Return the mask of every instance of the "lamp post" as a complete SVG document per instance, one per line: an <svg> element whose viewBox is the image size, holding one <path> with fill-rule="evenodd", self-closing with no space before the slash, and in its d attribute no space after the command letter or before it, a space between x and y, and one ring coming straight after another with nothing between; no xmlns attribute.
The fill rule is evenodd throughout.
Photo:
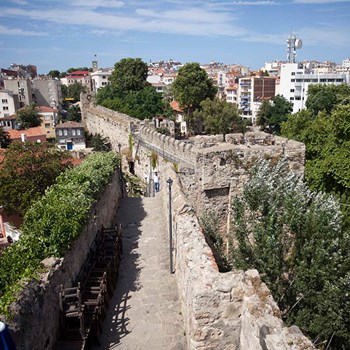
<svg viewBox="0 0 350 350"><path fill-rule="evenodd" d="M173 180L169 177L167 181L169 192L169 202L168 206L169 210L169 244L170 264L170 272L171 274L174 273L173 264L173 244L172 239L172 208L171 204L172 198L171 189L173 182Z"/></svg>
<svg viewBox="0 0 350 350"><path fill-rule="evenodd" d="M122 162L121 149L121 145L122 144L118 143L118 149L120 160L119 170L120 174L119 173L120 178L122 193L122 197L124 197L124 190L123 183L122 166Z"/></svg>

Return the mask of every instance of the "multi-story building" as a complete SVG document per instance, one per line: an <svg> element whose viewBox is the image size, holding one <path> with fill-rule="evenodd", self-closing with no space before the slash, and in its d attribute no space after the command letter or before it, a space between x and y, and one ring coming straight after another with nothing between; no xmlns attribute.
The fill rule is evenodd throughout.
<svg viewBox="0 0 350 350"><path fill-rule="evenodd" d="M43 106L60 109L63 100L61 88L62 83L59 79L43 78L33 80L33 88L35 103L39 106Z"/></svg>
<svg viewBox="0 0 350 350"><path fill-rule="evenodd" d="M55 138L56 134L55 133L55 126L57 125L58 121L58 113L57 109L45 106L37 106L36 109L42 120L42 122L41 126L43 130L45 130L47 139L48 138Z"/></svg>
<svg viewBox="0 0 350 350"><path fill-rule="evenodd" d="M84 124L76 122L69 121L64 123L57 125L55 129L56 133L56 137L58 141L57 148L68 150L80 150L86 148L84 130Z"/></svg>
<svg viewBox="0 0 350 350"><path fill-rule="evenodd" d="M89 89L91 89L91 79L90 72L88 71L75 71L70 73L66 76L60 79L62 83L63 84L67 86L72 85L75 83L79 83L85 86Z"/></svg>
<svg viewBox="0 0 350 350"><path fill-rule="evenodd" d="M8 117L14 114L20 107L19 99L17 93L16 95L13 91L5 90L0 90L0 118Z"/></svg>
<svg viewBox="0 0 350 350"><path fill-rule="evenodd" d="M31 105L33 102L33 97L31 81L30 79L4 79L4 85L5 89L13 92L13 93L18 95L19 99L20 108Z"/></svg>
<svg viewBox="0 0 350 350"><path fill-rule="evenodd" d="M93 72L91 75L92 91L96 92L99 88L104 87L110 84L110 80L109 79L112 73L112 69L108 68L104 69L101 69Z"/></svg>
<svg viewBox="0 0 350 350"><path fill-rule="evenodd" d="M229 103L233 103L237 104L238 100L237 91L238 93L238 85L234 85L236 86L228 87L226 89L226 101Z"/></svg>
<svg viewBox="0 0 350 350"><path fill-rule="evenodd" d="M258 107L262 101L272 99L275 95L276 77L264 76L262 74L255 76L243 77L239 79L238 95L239 107L241 112L241 116L251 120L254 125L256 121Z"/></svg>
<svg viewBox="0 0 350 350"><path fill-rule="evenodd" d="M349 73L337 73L319 74L315 69L301 63L285 63L281 65L280 78L277 87L277 93L285 97L289 101L293 103L293 114L305 108L305 104L307 99L307 94L309 85L314 84L333 84L337 85L350 82Z"/></svg>

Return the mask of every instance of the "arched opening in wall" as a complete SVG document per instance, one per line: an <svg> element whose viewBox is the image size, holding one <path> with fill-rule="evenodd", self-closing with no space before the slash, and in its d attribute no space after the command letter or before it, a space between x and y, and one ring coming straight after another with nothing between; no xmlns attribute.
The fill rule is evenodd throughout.
<svg viewBox="0 0 350 350"><path fill-rule="evenodd" d="M129 172L134 175L135 175L134 164L135 166L134 161L129 161L128 164L129 168Z"/></svg>

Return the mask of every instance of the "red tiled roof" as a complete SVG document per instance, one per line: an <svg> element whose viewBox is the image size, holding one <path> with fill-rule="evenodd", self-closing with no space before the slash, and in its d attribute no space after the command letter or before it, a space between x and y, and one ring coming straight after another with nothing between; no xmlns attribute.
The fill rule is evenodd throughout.
<svg viewBox="0 0 350 350"><path fill-rule="evenodd" d="M183 112L183 111L180 107L178 102L174 100L175 101L170 102L170 105L173 110L179 112Z"/></svg>
<svg viewBox="0 0 350 350"><path fill-rule="evenodd" d="M57 109L51 107L43 106L37 106L36 109L37 110L40 112L46 113L49 112L57 112Z"/></svg>
<svg viewBox="0 0 350 350"><path fill-rule="evenodd" d="M8 133L10 137L10 139L19 139L21 138L21 134L25 133L27 137L31 137L46 136L46 134L42 129L41 127L34 127L32 128L20 130L7 130Z"/></svg>
<svg viewBox="0 0 350 350"><path fill-rule="evenodd" d="M6 150L7 149L4 149L0 148L0 162L2 162L4 158Z"/></svg>

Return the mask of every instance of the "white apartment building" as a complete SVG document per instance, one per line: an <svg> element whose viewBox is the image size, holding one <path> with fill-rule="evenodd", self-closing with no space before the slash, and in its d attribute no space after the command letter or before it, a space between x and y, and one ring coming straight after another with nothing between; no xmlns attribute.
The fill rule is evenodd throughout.
<svg viewBox="0 0 350 350"><path fill-rule="evenodd" d="M338 85L344 83L350 84L349 73L341 73L343 74L332 73L324 74L316 73L314 69L308 67L301 63L283 63L281 66L279 83L276 89L276 94L279 94L283 96L289 101L293 103L293 114L305 108L307 97L308 88L310 84L333 84Z"/></svg>
<svg viewBox="0 0 350 350"><path fill-rule="evenodd" d="M108 85L110 85L110 81L109 79L112 73L112 69L108 68L104 69L102 69L95 71L89 75L91 76L92 91L96 92L99 89Z"/></svg>
<svg viewBox="0 0 350 350"><path fill-rule="evenodd" d="M237 96L238 86L234 86L232 87L227 87L226 90L226 101L229 103L233 103L237 104L238 100L238 94Z"/></svg>
<svg viewBox="0 0 350 350"><path fill-rule="evenodd" d="M41 118L42 122L41 126L45 131L47 139L48 138L54 138L56 137L55 130L55 126L57 125L58 121L58 111L57 109L45 106L37 106L36 109Z"/></svg>
<svg viewBox="0 0 350 350"><path fill-rule="evenodd" d="M0 90L0 118L8 117L15 114L16 112L20 107L18 95L13 92L14 91L4 90Z"/></svg>
<svg viewBox="0 0 350 350"><path fill-rule="evenodd" d="M15 78L17 79L4 79L4 87L5 89L13 92L13 93L18 95L19 99L20 108L31 105L33 102L33 96L32 89L31 80L27 79L19 79Z"/></svg>

